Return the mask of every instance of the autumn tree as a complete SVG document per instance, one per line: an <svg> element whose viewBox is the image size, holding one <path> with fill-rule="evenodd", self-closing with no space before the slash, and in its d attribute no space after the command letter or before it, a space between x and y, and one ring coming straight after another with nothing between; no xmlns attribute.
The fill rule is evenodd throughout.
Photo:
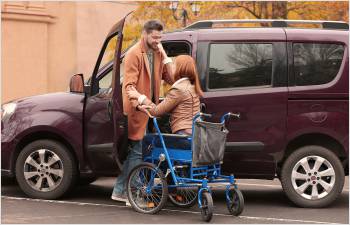
<svg viewBox="0 0 350 225"><path fill-rule="evenodd" d="M201 6L199 15L194 15L189 1L180 1L176 12L179 17L183 8L188 12L188 24L201 20L216 19L282 19L305 20L325 20L348 21L348 1L311 2L307 1L257 1L237 2L233 1L227 2L195 2ZM160 19L165 25L165 30L172 30L182 28L182 22L174 19L171 9L169 9L170 1L154 1L152 2L139 2L139 5L135 12L129 17L126 24L124 33L123 48L124 49L140 37L143 23L150 19Z"/></svg>

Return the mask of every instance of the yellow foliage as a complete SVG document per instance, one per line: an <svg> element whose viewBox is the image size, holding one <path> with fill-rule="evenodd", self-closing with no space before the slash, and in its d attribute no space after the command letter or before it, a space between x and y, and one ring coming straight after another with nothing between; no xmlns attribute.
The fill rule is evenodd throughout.
<svg viewBox="0 0 350 225"><path fill-rule="evenodd" d="M310 2L296 1L292 2L270 1L257 1L235 2L231 1L225 2L196 2L200 7L200 11L197 16L192 12L190 2L188 1L180 1L175 15L180 18L182 9L186 9L188 16L187 26L188 25L199 20L218 19L273 19L271 18L280 19L313 20L325 20L348 21L348 1ZM139 6L127 21L125 27L123 49L125 49L136 39L140 37L143 24L150 19L158 19L164 23L166 31L182 28L182 22L174 19L172 11L169 7L170 1L151 1L149 2L139 2ZM247 24L243 26L252 26L252 24Z"/></svg>
<svg viewBox="0 0 350 225"><path fill-rule="evenodd" d="M186 9L188 16L187 25L200 20L219 19L279 19L302 20L322 20L349 21L348 8L349 6L347 1L339 2L340 1L319 2L293 1L289 2L273 1L257 1L235 2L231 1L223 2L196 2L200 7L200 11L198 15L194 15L189 1L179 1L178 8L174 15L180 18L182 9ZM153 19L159 19L165 26L165 31L171 31L177 29L182 28L182 21L174 18L172 10L169 7L170 1L153 1L151 2L139 2L138 8L127 20L124 29L124 36L122 49L124 50L140 38L143 24L148 20ZM171 86L164 84L161 88L161 94L163 97ZM234 26L255 26L258 24L238 24ZM315 25L306 25L306 27L312 27Z"/></svg>

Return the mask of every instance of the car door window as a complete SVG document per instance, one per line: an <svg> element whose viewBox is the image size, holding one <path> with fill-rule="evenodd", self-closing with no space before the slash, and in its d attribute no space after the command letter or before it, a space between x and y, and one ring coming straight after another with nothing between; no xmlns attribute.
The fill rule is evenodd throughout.
<svg viewBox="0 0 350 225"><path fill-rule="evenodd" d="M113 70L110 70L107 74L100 79L98 83L99 83L99 94L104 93L109 93L111 91L112 87L112 80Z"/></svg>
<svg viewBox="0 0 350 225"><path fill-rule="evenodd" d="M105 50L99 66L99 70L105 66L114 59L114 56L116 48L117 40L117 36L115 36L109 40Z"/></svg>
<svg viewBox="0 0 350 225"><path fill-rule="evenodd" d="M296 86L317 85L325 84L332 81L337 75L341 65L343 59L344 51L344 46L339 44L306 43L293 43L294 69L294 73L296 81Z"/></svg>
<svg viewBox="0 0 350 225"><path fill-rule="evenodd" d="M210 89L227 89L245 87L251 87L271 85L272 79L272 44L266 43L225 43L223 44L219 43L217 44L211 44L210 48L208 83L207 87Z"/></svg>

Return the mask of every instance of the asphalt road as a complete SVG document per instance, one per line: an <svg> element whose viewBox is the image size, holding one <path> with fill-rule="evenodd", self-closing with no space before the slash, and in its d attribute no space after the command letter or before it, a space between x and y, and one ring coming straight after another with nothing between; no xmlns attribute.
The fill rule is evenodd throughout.
<svg viewBox="0 0 350 225"><path fill-rule="evenodd" d="M89 185L76 188L71 194L63 199L51 201L45 200L31 199L27 198L19 188L17 184L9 182L3 182L1 190L1 223L81 223L86 224L93 223L97 224L114 223L138 223L157 224L170 223L175 224L202 223L198 206L194 206L188 209L177 208L168 203L162 211L155 215L148 215L137 213L131 208L110 199L111 192L114 182L114 178L102 178ZM256 224L277 223L295 224L296 223L318 224L329 223L349 223L349 181L347 176L342 194L336 202L327 208L317 209L310 209L298 208L291 203L284 194L278 180L269 181L263 180L238 180L239 189L242 190L245 200L245 207L243 213L238 217L234 217L228 214L225 203L224 196L224 192L220 190L214 191L213 197L214 201L214 215L211 223L237 223L241 224L252 223Z"/></svg>

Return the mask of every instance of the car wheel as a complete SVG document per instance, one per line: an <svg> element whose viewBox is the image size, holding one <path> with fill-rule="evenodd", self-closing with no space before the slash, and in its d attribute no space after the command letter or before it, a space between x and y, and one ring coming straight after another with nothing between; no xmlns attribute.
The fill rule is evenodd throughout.
<svg viewBox="0 0 350 225"><path fill-rule="evenodd" d="M16 165L16 178L19 185L24 192L29 196L33 198L50 199L56 199L67 193L74 185L77 175L77 169L72 155L65 146L58 142L50 140L39 140L31 143L24 147L17 158Z"/></svg>
<svg viewBox="0 0 350 225"><path fill-rule="evenodd" d="M289 156L283 165L281 173L281 180L282 186L288 198L297 205L301 207L310 207L315 208L324 207L334 202L341 192L344 184L344 170L340 161L336 155L326 148L319 146L305 146L298 149Z"/></svg>

